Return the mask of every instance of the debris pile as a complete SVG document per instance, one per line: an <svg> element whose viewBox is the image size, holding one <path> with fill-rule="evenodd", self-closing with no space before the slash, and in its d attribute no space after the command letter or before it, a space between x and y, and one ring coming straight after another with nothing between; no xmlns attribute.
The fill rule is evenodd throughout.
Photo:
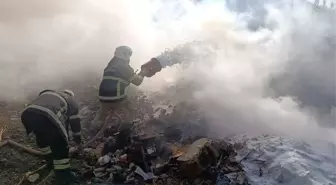
<svg viewBox="0 0 336 185"><path fill-rule="evenodd" d="M190 102L181 103L174 106L170 105L153 108L153 103L143 96L131 100L132 104L110 113L104 125L90 125L99 106L99 102L94 99L86 99L80 102L82 109L80 113L82 122L85 145L83 151L73 153L71 166L82 184L100 185L115 184L154 184L158 185L169 184L173 185L204 184L229 185L234 184L240 185L248 183L243 168L235 158L236 154L232 145L224 140L212 139L207 132L207 121L201 112ZM52 179L50 175L39 173L40 177L32 172L27 172L22 179L14 179L21 182L26 181L37 183ZM13 145L25 150L32 154L31 149L20 145L7 139L5 144ZM1 135L6 127L0 127L0 135ZM42 164L36 159L36 166Z"/></svg>
<svg viewBox="0 0 336 185"><path fill-rule="evenodd" d="M205 136L205 131L202 127L205 121L197 116L191 115L192 111L185 112L180 109L182 105L178 105L170 115L163 115L155 119L150 119L144 123L139 120L130 123L124 122L109 125L104 131L102 138L92 147L85 148L80 155L85 162L81 171L83 182L107 184L111 183L124 184L196 184L208 184L227 185L231 184L244 185L248 184L247 179L241 165L236 161L233 146L222 140L218 140L210 139Z"/></svg>

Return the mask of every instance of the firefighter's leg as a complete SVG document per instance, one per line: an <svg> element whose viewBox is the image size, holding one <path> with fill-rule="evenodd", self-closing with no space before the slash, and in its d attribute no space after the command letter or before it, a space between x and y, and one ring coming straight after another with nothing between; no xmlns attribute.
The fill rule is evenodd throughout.
<svg viewBox="0 0 336 185"><path fill-rule="evenodd" d="M21 115L21 121L26 130L27 135L29 135L32 131L33 133L34 123L35 123L34 120L34 114L36 114L28 109L24 111L23 111Z"/></svg>
<svg viewBox="0 0 336 185"><path fill-rule="evenodd" d="M112 107L111 108L111 103L101 102L100 103L100 108L96 114L93 124L96 125L100 125L100 126L104 123L106 118L108 115L108 114Z"/></svg>
<svg viewBox="0 0 336 185"><path fill-rule="evenodd" d="M105 105L106 114L106 118L110 119L111 120L112 118L114 126L118 126L121 124L126 122L130 119L130 115L128 110L125 106L127 101L124 99L119 101L118 101ZM110 117L108 118L108 116L112 116ZM121 120L119 119L120 117L121 119ZM116 120L116 121L113 120L117 119Z"/></svg>
<svg viewBox="0 0 336 185"><path fill-rule="evenodd" d="M25 111L22 115L22 122L23 122L25 126L29 127L29 130L33 132L35 134L37 146L38 146L40 151L46 154L44 158L47 162L48 167L51 171L52 167L52 162L50 144L50 137L48 133L49 131L48 127L50 122L48 118L42 115L32 111Z"/></svg>
<svg viewBox="0 0 336 185"><path fill-rule="evenodd" d="M49 137L50 136L46 136L47 132L47 130L46 129L44 133L37 130L35 132L36 137L36 141L37 145L38 146L40 151L46 154L44 157L45 161L46 159L47 165L49 170L53 169L52 150L51 152Z"/></svg>
<svg viewBox="0 0 336 185"><path fill-rule="evenodd" d="M74 181L74 179L71 173L70 168L69 149L67 143L60 133L58 133L53 139L51 143L52 156L53 160L54 170L56 178L57 185L67 185Z"/></svg>
<svg viewBox="0 0 336 185"><path fill-rule="evenodd" d="M120 117L123 119L116 122L119 124L131 123L133 118L132 119L132 115L134 115L134 111L131 109L131 105L130 101L126 98L124 99L113 103L113 111L111 113L113 117Z"/></svg>

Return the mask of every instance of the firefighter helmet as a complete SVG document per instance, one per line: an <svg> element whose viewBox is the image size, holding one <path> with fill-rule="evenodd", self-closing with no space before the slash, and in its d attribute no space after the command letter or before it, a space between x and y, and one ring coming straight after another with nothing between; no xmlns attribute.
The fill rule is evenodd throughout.
<svg viewBox="0 0 336 185"><path fill-rule="evenodd" d="M75 95L73 91L67 89L63 91L64 93L69 95L73 97Z"/></svg>
<svg viewBox="0 0 336 185"><path fill-rule="evenodd" d="M130 47L126 46L119 46L115 49L114 56L116 57L123 60L129 61L131 56L132 56L132 49Z"/></svg>

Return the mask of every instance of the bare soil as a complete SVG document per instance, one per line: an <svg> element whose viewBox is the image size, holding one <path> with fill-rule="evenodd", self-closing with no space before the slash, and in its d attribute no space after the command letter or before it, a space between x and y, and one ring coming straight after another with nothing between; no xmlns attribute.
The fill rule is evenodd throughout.
<svg viewBox="0 0 336 185"><path fill-rule="evenodd" d="M19 185L20 180L23 178L25 173L36 170L45 163L42 158L34 156L23 151L18 148L7 145L0 148L0 185ZM22 102L17 102L13 101L7 102L0 102L0 141L5 141L9 139L34 149L37 149L34 136L27 136L25 129L20 120L20 112L29 101ZM75 92L78 98L80 106L87 109L94 110L98 109L97 99L96 97L97 87L92 86L85 84L87 86L78 86L79 83L75 82L70 82L75 85L64 84L69 89L77 89L81 91ZM40 183L50 172L46 170L39 171L40 177L34 184L45 185L52 183L53 177L49 178L44 182ZM83 124L84 128L87 124L88 120L92 119L93 112L86 116ZM38 92L34 92L29 98L30 99L34 98ZM85 134L84 139L90 137ZM23 182L22 185L31 184ZM92 83L90 84L97 84L97 82ZM89 105L90 103L93 107Z"/></svg>
<svg viewBox="0 0 336 185"><path fill-rule="evenodd" d="M14 185L18 184L26 172L32 171L43 165L43 161L34 156L21 151L17 148L11 147L7 145L0 149L0 184L7 185ZM33 138L27 136L24 128L20 121L20 110L24 107L24 103L3 103L2 101L0 109L0 130L3 130L2 141L9 139L33 148L36 148L36 146Z"/></svg>

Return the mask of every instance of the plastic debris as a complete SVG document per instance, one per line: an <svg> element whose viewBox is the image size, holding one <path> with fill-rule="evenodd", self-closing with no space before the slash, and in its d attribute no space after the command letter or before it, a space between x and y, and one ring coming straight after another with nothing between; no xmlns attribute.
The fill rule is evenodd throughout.
<svg viewBox="0 0 336 185"><path fill-rule="evenodd" d="M39 179L40 175L37 173L29 175L28 174L27 180L32 183L33 183L37 180Z"/></svg>
<svg viewBox="0 0 336 185"><path fill-rule="evenodd" d="M145 173L141 168L137 166L135 172L136 173L142 176L144 180L147 180L155 178L154 177L153 173Z"/></svg>
<svg viewBox="0 0 336 185"><path fill-rule="evenodd" d="M111 161L111 157L107 155L105 155L103 156L98 159L98 163L101 165L104 165L110 162Z"/></svg>
<svg viewBox="0 0 336 185"><path fill-rule="evenodd" d="M213 140L205 137L199 137L204 129L199 126L189 125L178 124L175 126L168 126L169 134L162 134L163 122L159 122L159 132L155 130L155 121L150 120L144 125L138 122L135 125L122 123L118 129L110 128L105 137L100 139L96 149L86 149L84 153L94 153L98 155L93 166L93 174L96 180L102 180L106 183L113 184L158 184L209 184L226 185L228 181L231 184L243 185L247 181L241 165L235 158L236 154L233 146L224 141ZM183 110L179 109L174 109L173 113L182 114ZM178 133L178 138L173 134L176 130ZM188 111L193 108L188 107ZM189 130L185 133L183 130ZM184 175L189 178L183 178Z"/></svg>

